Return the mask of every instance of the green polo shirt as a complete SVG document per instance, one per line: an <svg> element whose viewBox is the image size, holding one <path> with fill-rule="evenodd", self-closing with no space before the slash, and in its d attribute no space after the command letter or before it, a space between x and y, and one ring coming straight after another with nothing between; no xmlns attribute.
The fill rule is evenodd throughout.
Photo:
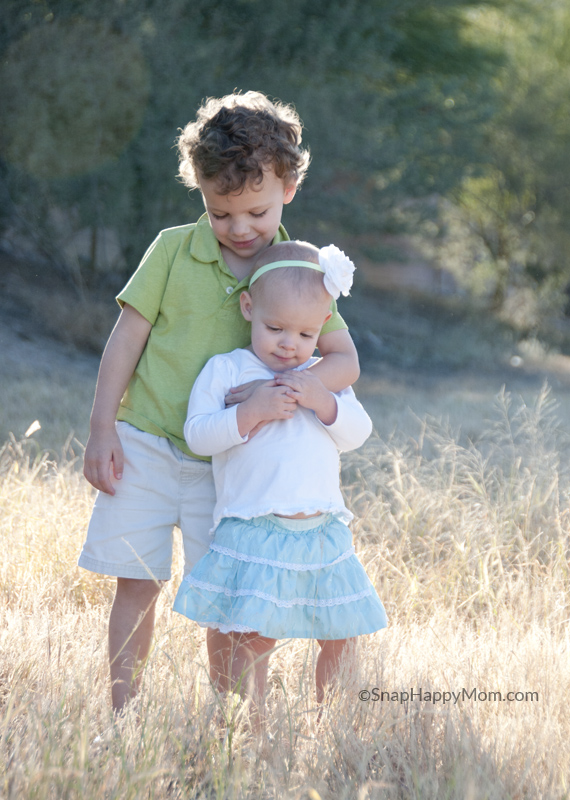
<svg viewBox="0 0 570 800"><path fill-rule="evenodd" d="M196 223L163 230L150 246L137 270L117 298L120 305L130 304L153 325L147 343L120 405L117 417L144 431L170 439L181 451L198 458L187 447L183 432L190 392L198 374L212 356L250 344L250 325L242 316L239 303L240 294L248 286L248 277L239 283L226 264L206 214ZM323 327L323 333L347 328L334 305L332 319ZM272 244L290 239L281 225Z"/></svg>

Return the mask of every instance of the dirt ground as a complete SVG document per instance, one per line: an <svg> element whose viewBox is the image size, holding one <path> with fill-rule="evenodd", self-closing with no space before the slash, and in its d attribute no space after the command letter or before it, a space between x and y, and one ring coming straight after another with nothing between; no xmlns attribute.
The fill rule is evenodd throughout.
<svg viewBox="0 0 570 800"><path fill-rule="evenodd" d="M490 355L481 352L489 342L473 343L473 328L462 326L451 327L432 310L430 317L416 313L416 305L406 304L406 318L401 309L402 298L375 295L373 290L362 286L341 307L358 347L361 358L362 374L354 390L370 414L380 435L384 438L396 432L413 434L419 427L418 419L427 415L448 424L462 435L476 440L494 416L495 399L503 387L515 397L531 405L546 382L558 406L558 416L564 425L570 417L570 357L539 352L517 355L517 348L489 350ZM7 269L0 263L0 436L3 442L10 431L20 438L36 418L44 430L35 436L42 447L60 447L70 433L85 444L88 430L88 419L100 357L55 339L42 321L10 288ZM468 340L480 349L474 355L466 349ZM446 349L446 353L439 359L438 352Z"/></svg>

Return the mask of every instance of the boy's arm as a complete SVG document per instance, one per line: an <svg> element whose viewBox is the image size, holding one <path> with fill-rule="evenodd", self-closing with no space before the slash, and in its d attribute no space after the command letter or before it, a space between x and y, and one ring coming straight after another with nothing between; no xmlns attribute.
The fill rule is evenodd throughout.
<svg viewBox="0 0 570 800"><path fill-rule="evenodd" d="M116 415L122 398L147 342L152 326L134 307L125 304L106 346L101 362L91 417L90 434L85 451L84 464L84 476L96 488L111 495L115 493L111 478L111 468L116 479L122 478L123 462L123 452L115 427Z"/></svg>
<svg viewBox="0 0 570 800"><path fill-rule="evenodd" d="M356 382L360 374L360 369L357 351L348 330L342 329L323 334L319 338L317 344L319 352L322 357L315 365L309 368L320 380L329 391L335 393L347 388Z"/></svg>
<svg viewBox="0 0 570 800"><path fill-rule="evenodd" d="M290 371L283 376L283 380L289 388L291 395L299 405L312 410L328 432L339 450L346 451L358 448L366 441L372 430L371 419L356 398L353 391L350 387L338 393L334 394L328 391L312 370L310 368L300 371Z"/></svg>
<svg viewBox="0 0 570 800"><path fill-rule="evenodd" d="M360 374L358 355L354 344L347 329L341 329L324 334L319 337L317 344L322 359L309 368L320 380L329 391L338 392L352 385L358 378ZM243 403L250 397L260 381L252 381L236 387L232 387L228 392L225 399L227 406ZM275 375L276 382L279 386L281 379L281 375Z"/></svg>

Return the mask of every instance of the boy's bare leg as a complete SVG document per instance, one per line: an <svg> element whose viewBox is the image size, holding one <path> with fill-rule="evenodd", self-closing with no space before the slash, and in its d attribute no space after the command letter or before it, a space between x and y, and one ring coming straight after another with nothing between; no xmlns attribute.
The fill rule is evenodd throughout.
<svg viewBox="0 0 570 800"><path fill-rule="evenodd" d="M122 710L127 702L137 694L142 674L141 669L149 653L151 644L154 626L156 601L160 592L160 585L152 580L145 580L118 578L116 593L109 620L109 654L113 709L117 712Z"/></svg>

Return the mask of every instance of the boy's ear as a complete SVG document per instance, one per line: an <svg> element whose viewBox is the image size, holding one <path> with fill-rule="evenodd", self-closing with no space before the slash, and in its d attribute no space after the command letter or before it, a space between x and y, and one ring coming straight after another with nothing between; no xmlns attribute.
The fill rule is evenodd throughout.
<svg viewBox="0 0 570 800"><path fill-rule="evenodd" d="M285 188L284 197L284 201L283 199L284 204L289 204L293 199L295 195L297 186L296 182L293 183L286 187Z"/></svg>
<svg viewBox="0 0 570 800"><path fill-rule="evenodd" d="M252 316L252 300L251 296L248 291L243 291L240 296L240 306L242 314L245 320L251 322Z"/></svg>
<svg viewBox="0 0 570 800"><path fill-rule="evenodd" d="M329 310L323 322L323 326L329 321L332 316L332 310Z"/></svg>

